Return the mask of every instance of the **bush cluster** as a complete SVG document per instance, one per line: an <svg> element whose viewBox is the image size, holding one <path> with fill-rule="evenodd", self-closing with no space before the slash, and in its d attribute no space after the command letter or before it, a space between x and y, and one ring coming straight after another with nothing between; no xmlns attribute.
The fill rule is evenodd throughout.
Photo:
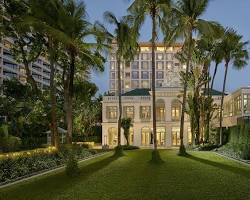
<svg viewBox="0 0 250 200"><path fill-rule="evenodd" d="M22 141L21 140L20 138L13 136L9 135L11 136L8 136L0 137L0 151L5 152L11 152L20 150Z"/></svg>
<svg viewBox="0 0 250 200"><path fill-rule="evenodd" d="M138 146L126 145L122 145L123 150L135 150L140 148Z"/></svg>
<svg viewBox="0 0 250 200"><path fill-rule="evenodd" d="M221 150L228 154L232 155L231 156L240 158L246 160L250 160L250 125L248 124L243 124L243 125L232 127L229 130L229 141Z"/></svg>
<svg viewBox="0 0 250 200"><path fill-rule="evenodd" d="M69 155L73 155L74 159L73 165L77 159L82 159L91 155L95 152L91 152L87 149L82 148L78 146L69 147L65 146L60 149L60 151L56 151L49 153L46 151L43 152L39 150L38 152L33 151L22 153L24 154L18 154L18 156L14 156L4 157L0 158L0 183L13 180L21 177L30 175L38 172L43 170L50 169L54 168L66 163L68 161L73 161L69 159Z"/></svg>

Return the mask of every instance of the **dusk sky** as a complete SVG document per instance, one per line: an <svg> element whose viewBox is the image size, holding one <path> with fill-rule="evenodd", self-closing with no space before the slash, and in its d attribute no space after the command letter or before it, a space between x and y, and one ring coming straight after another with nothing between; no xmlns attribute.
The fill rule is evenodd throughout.
<svg viewBox="0 0 250 200"><path fill-rule="evenodd" d="M225 27L231 27L235 29L239 34L243 35L245 41L250 40L250 0L211 0L208 9L202 19L217 21ZM112 27L108 24L103 21L103 13L106 11L111 11L118 17L126 15L126 10L132 1L133 0L85 0L86 5L89 18L92 22L96 20L103 22L108 29L112 32ZM231 64L228 75L226 91L231 92L242 86L250 86L250 64L240 71L233 69L233 66ZM108 74L109 70L107 64L104 73L93 74L93 80L99 88L99 92L103 93L109 89L108 78ZM149 19L145 24L141 31L141 36L140 41L146 41L150 40L151 26ZM215 89L222 90L224 68L221 64L217 77L215 84Z"/></svg>

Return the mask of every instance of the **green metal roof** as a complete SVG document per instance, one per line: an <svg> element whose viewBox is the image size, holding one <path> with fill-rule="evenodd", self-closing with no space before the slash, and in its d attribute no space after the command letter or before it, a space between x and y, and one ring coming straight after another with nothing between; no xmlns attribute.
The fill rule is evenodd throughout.
<svg viewBox="0 0 250 200"><path fill-rule="evenodd" d="M211 91L211 95L214 96L221 96L223 93L220 91L213 89ZM207 96L208 92L208 89L203 89L204 92ZM225 95L227 95L226 92Z"/></svg>
<svg viewBox="0 0 250 200"><path fill-rule="evenodd" d="M150 96L150 92L149 94L150 89L140 88L136 89L130 91L123 94L122 96Z"/></svg>

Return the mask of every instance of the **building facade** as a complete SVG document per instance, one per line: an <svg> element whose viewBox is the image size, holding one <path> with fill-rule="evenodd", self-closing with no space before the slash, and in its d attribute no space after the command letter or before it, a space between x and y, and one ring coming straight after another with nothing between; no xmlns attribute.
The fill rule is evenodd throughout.
<svg viewBox="0 0 250 200"><path fill-rule="evenodd" d="M146 148L150 148L153 146L152 141L152 102L150 85L151 87L151 47L149 43L141 43L140 53L135 56L135 60L129 63L123 62L121 68L122 94L122 111L123 109L122 117L127 117L131 118L133 122L133 126L130 131L130 144ZM181 105L180 98L182 89L179 75L181 71L186 69L186 66L180 63L176 58L176 54L182 46L178 44L168 48L164 48L163 44L157 44L155 56L156 56L156 109L157 131L157 143L160 148L168 148L180 146L180 125ZM103 97L102 121L102 145L107 145L112 148L116 146L118 137L117 133L118 107L117 84L117 65L114 52L111 52L110 59L110 95ZM192 139L189 117L185 114L184 131L184 144L187 145L191 143ZM221 92L215 91L213 97L216 103L219 104ZM125 138L122 132L121 137L121 143L126 144Z"/></svg>
<svg viewBox="0 0 250 200"><path fill-rule="evenodd" d="M151 43L140 43L140 52L135 56L134 61L130 62L121 62L121 85L122 93L127 92L134 89L141 88L150 88L151 84L151 76L152 78L151 69ZM181 48L181 45L179 44L174 45L173 47L165 48L163 44L159 43L157 45L155 54L156 58L156 87L179 87L181 83L180 84L179 72L187 67L181 64L176 58L175 55ZM109 61L109 67L110 65L109 74L110 72L109 84L110 92L117 95L118 85L117 66L117 62L115 53L116 47L113 43L113 51L110 52Z"/></svg>
<svg viewBox="0 0 250 200"><path fill-rule="evenodd" d="M16 62L13 55L12 55L10 50L13 43L12 39L4 38L0 44L0 84L2 84L4 79L9 79L14 78L18 79L21 83L26 83L26 73L24 65L20 63ZM37 83L37 84L40 89L44 89L49 86L50 82L50 67L49 63L47 59L41 56L36 60L38 61L35 62L30 64L30 70L34 79ZM60 74L63 70L59 67L57 68Z"/></svg>

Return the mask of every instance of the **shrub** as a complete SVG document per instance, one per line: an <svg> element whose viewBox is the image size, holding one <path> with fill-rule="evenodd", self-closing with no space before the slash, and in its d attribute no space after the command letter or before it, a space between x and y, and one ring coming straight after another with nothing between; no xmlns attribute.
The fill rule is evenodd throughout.
<svg viewBox="0 0 250 200"><path fill-rule="evenodd" d="M66 166L65 171L67 175L67 176L74 177L78 176L80 172L80 169L79 169L77 160L73 154L71 154L68 158L67 163L66 161Z"/></svg>
<svg viewBox="0 0 250 200"><path fill-rule="evenodd" d="M11 152L20 150L21 143L21 139L17 137L11 136L6 136L1 138L0 147L1 148L3 152Z"/></svg>
<svg viewBox="0 0 250 200"><path fill-rule="evenodd" d="M128 145L124 145L122 146L123 150L135 150L140 148L137 146Z"/></svg>
<svg viewBox="0 0 250 200"><path fill-rule="evenodd" d="M218 145L212 144L206 144L202 146L199 146L198 150L201 151L210 151L214 149L218 148Z"/></svg>

